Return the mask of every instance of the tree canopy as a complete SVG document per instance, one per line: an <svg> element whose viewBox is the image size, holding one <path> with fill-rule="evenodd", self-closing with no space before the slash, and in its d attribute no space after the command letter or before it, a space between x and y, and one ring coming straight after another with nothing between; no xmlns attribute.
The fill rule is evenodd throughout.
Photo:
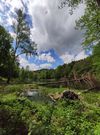
<svg viewBox="0 0 100 135"><path fill-rule="evenodd" d="M25 15L23 11L24 10L19 9L16 13L17 15L16 22L13 22L13 29L16 36L15 38L16 44L15 42L14 52L16 57L17 57L22 54L31 55L36 55L36 46L35 42L33 42L30 36L31 36L30 28L25 19Z"/></svg>
<svg viewBox="0 0 100 135"><path fill-rule="evenodd" d="M92 44L92 46L97 44L99 43L100 45L100 18L99 20L100 16L100 1L98 0L85 0L84 3L86 6L84 15L77 21L76 25L79 26L76 28L81 28L81 30L82 30L84 34L83 45L91 46ZM61 3L60 8L64 8L64 6L69 5L67 6L72 7L72 10L76 8L79 4L83 2L83 0L63 0Z"/></svg>
<svg viewBox="0 0 100 135"><path fill-rule="evenodd" d="M25 17L24 13L20 8L16 13L17 15L16 22L14 22L13 27L14 32L16 36L15 35L15 39L13 38L11 36L6 30L6 29L1 26L0 27L0 65L1 75L6 77L8 78L7 82L9 83L10 79L12 76L16 76L15 70L16 71L18 71L19 64L18 57L23 54L30 55L36 55L36 46L35 42L32 41L31 36L30 28L25 19ZM15 44L13 44L13 41L15 40ZM5 73L4 71L5 69Z"/></svg>
<svg viewBox="0 0 100 135"><path fill-rule="evenodd" d="M100 66L100 56L99 58L100 52L100 46L99 48L100 44L100 0L83 0L85 1L81 0L63 0L61 3L60 8L65 8L63 7L67 5L72 8L73 11L80 3L84 2L84 3L86 6L84 15L78 20L76 22L76 28L81 29L83 33L83 39L82 43L86 48L88 47L93 48L93 65L97 66L95 67L99 72Z"/></svg>
<svg viewBox="0 0 100 135"><path fill-rule="evenodd" d="M4 27L0 26L0 66L4 65L4 63L6 63L8 61L10 54L11 47L12 39L10 35L5 29Z"/></svg>
<svg viewBox="0 0 100 135"><path fill-rule="evenodd" d="M6 31L4 27L0 26L0 76L6 77L9 78L9 76L18 76L17 69L18 69L18 65L19 65L17 60L18 59L14 59L13 50L12 43L13 40L10 34ZM14 60L13 62L13 58Z"/></svg>

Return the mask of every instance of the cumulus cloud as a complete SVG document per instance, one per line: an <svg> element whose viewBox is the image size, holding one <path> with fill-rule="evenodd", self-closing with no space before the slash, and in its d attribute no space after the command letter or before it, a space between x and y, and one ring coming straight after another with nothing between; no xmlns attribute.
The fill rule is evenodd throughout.
<svg viewBox="0 0 100 135"><path fill-rule="evenodd" d="M52 63L46 63L44 64L40 64L40 69L50 69L52 65L50 64Z"/></svg>
<svg viewBox="0 0 100 135"><path fill-rule="evenodd" d="M61 58L64 62L65 63L69 63L74 60L74 56L66 52L67 53L64 53L61 57Z"/></svg>
<svg viewBox="0 0 100 135"><path fill-rule="evenodd" d="M37 56L38 60L45 61L50 63L54 63L55 62L55 58L54 60L53 55L52 57L50 51L49 53L45 53L39 54L38 58Z"/></svg>
<svg viewBox="0 0 100 135"><path fill-rule="evenodd" d="M73 15L70 15L69 12L69 8L67 7L60 10L59 8L58 10L59 0L38 0L36 1L30 1L30 8L32 16L33 24L34 28L32 30L32 34L33 40L35 40L38 45L38 49L39 51L44 50L48 50L52 48L58 53L61 59L65 62L69 63L73 60L77 60L78 59L81 52L85 53L79 58L83 58L86 57L85 52L82 47L81 45L82 39L82 32L78 30L75 30L75 25L76 25L75 21L79 19L84 13L85 6L86 5L82 4L74 11ZM67 60L66 58L67 56Z"/></svg>
<svg viewBox="0 0 100 135"><path fill-rule="evenodd" d="M35 70L33 71L38 70L39 70L39 66L33 63L31 63L26 59L25 58L20 56L19 58L20 60L20 66L24 68L26 68L28 65L30 70Z"/></svg>
<svg viewBox="0 0 100 135"><path fill-rule="evenodd" d="M86 57L85 51L83 49L81 45L82 39L82 32L78 30L75 30L75 21L79 19L84 13L85 6L86 5L82 4L74 11L73 15L70 15L69 13L69 9L66 5L66 7L62 9L58 9L59 2L62 0L17 0L0 0L2 4L1 3L0 9L2 12L3 13L7 12L4 17L4 20L6 20L6 25L7 23L11 24L12 22L12 17L14 17L14 14L15 8L21 8L24 6L25 11L31 16L31 22L33 27L31 27L31 38L36 42L38 46L37 47L39 52L51 49L53 48L59 55L59 56L64 62L65 63L69 63L74 60L78 60ZM42 66L42 67L49 63L53 63L55 62L55 60L52 55L52 54L49 53L47 54L44 53L39 55L38 59L42 61L45 61L45 65L42 65L39 67L35 64L31 64L32 69L38 69ZM0 22L4 23L3 22L3 19L0 18ZM25 60L24 63L25 65L29 64L29 63L28 64ZM3 8L3 5L5 7L7 8ZM15 36L13 33L11 34ZM50 68L50 64L49 65Z"/></svg>
<svg viewBox="0 0 100 135"><path fill-rule="evenodd" d="M19 57L20 61L20 67L26 68L28 66L31 71L34 71L42 69L49 69L53 66L52 65L51 63L37 64L31 63L25 58L21 56Z"/></svg>
<svg viewBox="0 0 100 135"><path fill-rule="evenodd" d="M78 60L83 59L87 57L86 53L83 51L81 51L77 56L76 54L75 60Z"/></svg>
<svg viewBox="0 0 100 135"><path fill-rule="evenodd" d="M31 4L30 8L32 15L33 24L34 28L32 29L32 33L33 39L37 42L39 51L40 50L47 49L47 50L53 48L61 55L67 51L68 53L71 52L75 53L77 54L80 50L81 48L80 41L82 37L82 35L80 31L74 29L75 25L75 20L80 18L79 17L84 13L84 5L80 5L78 9L76 9L73 15L70 15L67 7L61 10L59 9L58 8L59 1L57 0L41 0L43 1L37 0L36 4L35 2L35 5L33 1L30 2ZM78 52L75 51L78 50Z"/></svg>
<svg viewBox="0 0 100 135"><path fill-rule="evenodd" d="M73 61L76 61L86 58L87 56L84 51L83 49L79 54L75 55L67 53L67 52L62 55L61 58L63 61L63 62L68 64L69 63Z"/></svg>

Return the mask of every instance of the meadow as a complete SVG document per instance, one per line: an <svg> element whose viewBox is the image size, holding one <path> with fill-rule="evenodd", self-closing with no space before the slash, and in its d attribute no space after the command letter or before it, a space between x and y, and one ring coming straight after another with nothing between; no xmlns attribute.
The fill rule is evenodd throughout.
<svg viewBox="0 0 100 135"><path fill-rule="evenodd" d="M65 98L62 99L60 98L54 102L50 102L49 100L39 100L30 99L30 97L23 94L20 94L26 92L30 90L36 90L44 96L42 97L47 97L51 94L53 94L62 93L64 90L69 91L69 90L68 88L55 88L45 87L39 86L35 84L16 84L12 85L1 85L0 88L0 135L53 135L100 135L100 91L96 91L96 90L92 91L80 90L72 90L70 89L70 91L72 91L78 95L79 99L73 100Z"/></svg>

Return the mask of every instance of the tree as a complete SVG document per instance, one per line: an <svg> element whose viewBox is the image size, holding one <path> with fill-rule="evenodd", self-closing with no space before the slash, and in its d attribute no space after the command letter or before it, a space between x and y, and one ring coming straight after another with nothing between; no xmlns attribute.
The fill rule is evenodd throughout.
<svg viewBox="0 0 100 135"><path fill-rule="evenodd" d="M84 0L86 6L84 15L76 22L76 26L79 30L79 28L83 31L84 35L82 44L87 48L88 47L92 47L93 49L93 66L96 65L96 70L97 68L100 73L100 62L99 58L100 50L98 50L100 45L100 0ZM62 8L68 4L72 9L72 10L78 6L82 1L83 0L63 0L63 2L61 2L60 8Z"/></svg>
<svg viewBox="0 0 100 135"><path fill-rule="evenodd" d="M7 77L9 81L10 71L10 69L12 73L12 77L14 74L16 77L17 73L17 71L16 73L18 66L18 62L15 60L12 64L13 59L13 55L12 42L12 38L10 34L6 31L4 27L0 26L0 76Z"/></svg>
<svg viewBox="0 0 100 135"><path fill-rule="evenodd" d="M94 66L97 74L98 79L100 75L100 18L99 20L100 16L100 1L96 0L98 1L93 1L87 0L86 3L87 6L84 14L77 23L78 28L82 28L80 29L86 31L84 32L84 36L83 45L87 47L92 47L93 49L93 59L91 65L93 65L93 68Z"/></svg>
<svg viewBox="0 0 100 135"><path fill-rule="evenodd" d="M31 55L36 55L36 46L35 42L32 41L30 37L31 33L30 32L30 28L28 24L27 24L25 19L25 15L21 9L20 9L15 13L17 13L17 17L16 22L13 22L13 27L15 35L16 35L15 40L14 53L15 57L17 57L22 54Z"/></svg>
<svg viewBox="0 0 100 135"><path fill-rule="evenodd" d="M12 72L14 68L18 65L18 57L23 54L30 55L34 55L38 54L36 52L36 46L35 41L34 43L31 39L31 35L30 37L31 34L29 25L26 23L25 16L24 12L20 9L16 12L17 17L16 18L16 22L13 22L13 28L15 35L16 35L14 40L15 40L14 44L12 44L13 39L11 38L10 34L6 32L7 31L2 28L1 30L0 39L2 44L0 45L2 46L0 52L0 56L1 54L0 60L1 62L3 61L6 62L7 68L6 66L6 70L8 74L8 78L7 82L8 84L10 80L13 75L13 72ZM9 60L8 58L9 56ZM0 63L1 65L2 63ZM2 61L1 60L2 58Z"/></svg>
<svg viewBox="0 0 100 135"><path fill-rule="evenodd" d="M12 39L10 35L5 29L4 27L0 26L0 67L5 65L8 60L10 53L11 47Z"/></svg>
<svg viewBox="0 0 100 135"><path fill-rule="evenodd" d="M96 75L96 76L100 81L100 44L99 44L95 46L93 52L93 65L95 69Z"/></svg>
<svg viewBox="0 0 100 135"><path fill-rule="evenodd" d="M81 3L83 3L83 0L64 0L62 1L61 2L61 3L59 7L60 8L62 8L66 6L67 4L70 8L71 6L73 10L75 8ZM100 7L100 0L94 0L96 1L92 0L85 0L85 2L88 6L88 2L89 3L95 2L98 7Z"/></svg>
<svg viewBox="0 0 100 135"><path fill-rule="evenodd" d="M15 59L13 53L11 53L10 58L8 62L8 68L6 69L7 73L7 78L8 76L7 81L8 85L9 83L11 78L14 77L15 78L19 76L19 69L20 71L19 66L19 62L16 57Z"/></svg>
<svg viewBox="0 0 100 135"><path fill-rule="evenodd" d="M84 32L84 36L83 45L87 45L87 46L96 44L100 43L100 18L99 20L100 16L100 0L85 0L86 7L84 15L79 19L80 20L76 22L78 23L76 23L78 27L76 28L81 28ZM72 9L76 8L81 2L84 2L81 0L65 0L61 2L60 8L62 8L66 5L68 4L68 6L72 7Z"/></svg>
<svg viewBox="0 0 100 135"><path fill-rule="evenodd" d="M90 3L88 1L87 6L87 7L85 11L85 13L80 19L77 23L77 26L81 28L81 29L85 31L84 34L84 36L83 45L88 46L90 45L93 46L99 43L100 43L100 18L99 20L100 16L100 8L98 7L97 6L96 2L94 1Z"/></svg>
<svg viewBox="0 0 100 135"><path fill-rule="evenodd" d="M20 9L17 11L16 12L17 15L16 22L13 22L13 29L16 36L15 37L15 42L14 46L12 50L13 57L12 61L10 61L11 64L9 65L12 65L20 55L25 54L28 56L29 55L36 55L36 46L35 42L32 41L30 35L31 35L30 30L30 28L26 22L25 17L25 15L21 9ZM9 83L10 79L12 75L11 76L12 72L12 68L10 66L9 71L9 77L7 83Z"/></svg>

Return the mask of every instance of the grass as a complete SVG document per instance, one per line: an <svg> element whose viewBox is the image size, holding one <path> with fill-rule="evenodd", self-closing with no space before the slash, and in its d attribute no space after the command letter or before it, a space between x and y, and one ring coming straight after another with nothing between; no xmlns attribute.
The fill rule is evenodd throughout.
<svg viewBox="0 0 100 135"><path fill-rule="evenodd" d="M61 93L65 90L69 90L68 88L54 88L44 87L38 86L35 84L17 84L13 85L4 85L0 86L0 95L5 94L11 95L9 94L14 93L20 93L24 91L26 91L32 89L38 90L45 95L59 93L59 94ZM84 90L72 90L70 89L70 91L72 91L79 95L80 99L85 103L92 106L97 107L97 108L100 107L100 91L87 91L85 94Z"/></svg>
<svg viewBox="0 0 100 135"><path fill-rule="evenodd" d="M10 132L9 133L8 135L14 134L15 128L13 123L18 123L16 130L20 127L20 123L23 123L28 129L29 134L32 135L61 135L100 135L100 91L96 92L97 91L90 91L84 92L84 90L70 90L72 91L79 95L80 100L74 100L76 101L65 99L67 100L61 99L59 99L55 104L51 104L40 102L31 101L25 97L22 97L18 96L21 92L32 89L37 89L42 93L45 95L58 93L62 93L65 90L69 90L68 88L50 88L39 86L35 84L17 84L15 85L8 85L4 86L4 85L0 86L0 100L1 104L0 109L2 110L4 117L8 117L10 122L10 125L6 122L5 123L6 128L5 129L1 129L2 133L2 135L6 135L8 131ZM11 132L10 130L9 126L13 127L12 128Z"/></svg>
<svg viewBox="0 0 100 135"><path fill-rule="evenodd" d="M39 86L35 84L17 84L13 85L4 85L0 86L0 95L4 94L8 94L4 96L6 96L11 94L12 93L20 93L24 91L26 91L32 89L38 90L45 95L59 93L59 94L63 92L65 90L69 90L68 88L55 88L45 87ZM80 99L86 104L90 105L91 106L98 107L96 108L100 107L100 91L87 91L85 94L84 90L72 90L70 89L70 91L72 91L79 95Z"/></svg>

